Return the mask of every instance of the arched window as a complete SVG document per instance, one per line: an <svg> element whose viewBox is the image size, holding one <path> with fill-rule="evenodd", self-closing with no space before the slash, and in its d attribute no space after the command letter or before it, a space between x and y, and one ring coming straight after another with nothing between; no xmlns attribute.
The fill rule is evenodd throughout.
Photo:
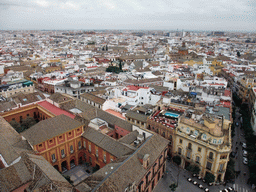
<svg viewBox="0 0 256 192"><path fill-rule="evenodd" d="M190 132L190 130L188 126L186 131L188 135Z"/></svg>
<svg viewBox="0 0 256 192"><path fill-rule="evenodd" d="M188 149L192 150L190 149L192 149L192 144L190 142L188 145Z"/></svg>
<svg viewBox="0 0 256 192"><path fill-rule="evenodd" d="M213 159L213 153L211 151L209 154L209 158L212 159Z"/></svg>

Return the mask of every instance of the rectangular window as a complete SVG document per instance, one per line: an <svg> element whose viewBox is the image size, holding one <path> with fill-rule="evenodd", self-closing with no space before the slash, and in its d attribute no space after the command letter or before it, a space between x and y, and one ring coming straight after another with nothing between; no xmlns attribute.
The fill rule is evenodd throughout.
<svg viewBox="0 0 256 192"><path fill-rule="evenodd" d="M86 141L82 142L84 143L84 147L86 150Z"/></svg>
<svg viewBox="0 0 256 192"><path fill-rule="evenodd" d="M199 146L198 148L198 152L201 152L201 148Z"/></svg>
<svg viewBox="0 0 256 192"><path fill-rule="evenodd" d="M96 157L98 157L98 149L96 149Z"/></svg>
<svg viewBox="0 0 256 192"><path fill-rule="evenodd" d="M181 138L179 142L180 142L181 145L182 143L182 139Z"/></svg>
<svg viewBox="0 0 256 192"><path fill-rule="evenodd" d="M91 152L91 145L89 143L89 152Z"/></svg>
<svg viewBox="0 0 256 192"><path fill-rule="evenodd" d="M196 163L198 163L199 165L200 161L200 157L198 156L196 156Z"/></svg>
<svg viewBox="0 0 256 192"><path fill-rule="evenodd" d="M73 145L71 145L70 148L70 153L71 153L75 152L73 150Z"/></svg>
<svg viewBox="0 0 256 192"><path fill-rule="evenodd" d="M191 154L188 150L187 154L187 158L190 159Z"/></svg>
<svg viewBox="0 0 256 192"><path fill-rule="evenodd" d="M220 164L219 169L220 172L222 172L224 167L224 164Z"/></svg>
<svg viewBox="0 0 256 192"><path fill-rule="evenodd" d="M104 161L106 164L106 154L104 154L103 158L104 156ZM112 159L111 158L111 160L112 160Z"/></svg>
<svg viewBox="0 0 256 192"><path fill-rule="evenodd" d="M182 151L182 149L180 148L178 148L178 154L181 155Z"/></svg>
<svg viewBox="0 0 256 192"><path fill-rule="evenodd" d="M212 164L213 163L207 162L206 168L209 170L211 170Z"/></svg>
<svg viewBox="0 0 256 192"><path fill-rule="evenodd" d="M78 148L81 149L82 148L81 141L79 141L78 144Z"/></svg>
<svg viewBox="0 0 256 192"><path fill-rule="evenodd" d="M56 154L52 154L52 160L56 160L55 155Z"/></svg>

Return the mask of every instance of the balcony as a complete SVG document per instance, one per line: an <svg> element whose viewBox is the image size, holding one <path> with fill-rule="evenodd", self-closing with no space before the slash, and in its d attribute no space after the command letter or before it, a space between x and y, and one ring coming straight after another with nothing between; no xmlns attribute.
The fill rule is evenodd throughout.
<svg viewBox="0 0 256 192"><path fill-rule="evenodd" d="M214 160L214 158L212 157L207 156L207 159L213 162Z"/></svg>
<svg viewBox="0 0 256 192"><path fill-rule="evenodd" d="M65 154L61 154L61 157L64 158L67 156Z"/></svg>
<svg viewBox="0 0 256 192"><path fill-rule="evenodd" d="M73 154L74 152L74 150L70 150L70 153Z"/></svg>
<svg viewBox="0 0 256 192"><path fill-rule="evenodd" d="M79 151L82 147L81 144L80 146L78 146Z"/></svg>
<svg viewBox="0 0 256 192"><path fill-rule="evenodd" d="M186 147L187 150L192 152L192 148Z"/></svg>
<svg viewBox="0 0 256 192"><path fill-rule="evenodd" d="M56 161L56 159L52 159L52 163L55 163Z"/></svg>

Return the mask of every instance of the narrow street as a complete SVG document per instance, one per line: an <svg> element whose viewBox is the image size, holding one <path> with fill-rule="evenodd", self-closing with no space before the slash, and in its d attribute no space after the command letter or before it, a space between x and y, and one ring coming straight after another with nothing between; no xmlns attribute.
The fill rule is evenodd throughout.
<svg viewBox="0 0 256 192"><path fill-rule="evenodd" d="M235 159L235 170L241 172L235 179L235 184L227 183L226 186L221 185L217 186L209 186L191 175L191 173L183 169L179 170L177 166L171 162L167 161L166 169L167 173L164 176L159 182L157 186L155 187L154 192L169 192L172 190L168 187L172 184L178 182L178 187L176 188L176 192L189 192L204 191L203 189L199 189L198 186L193 185L192 183L187 181L187 178L191 178L193 181L197 181L198 183L202 184L204 188L208 188L210 191L217 192L228 187L229 186L234 188L238 192L249 192L253 191L247 183L249 176L249 170L248 166L243 164L243 150L242 146L239 142L245 142L243 130L241 130L241 126L239 110L237 108L236 117L234 120L234 125L238 122L238 126L235 126L235 135L233 138L232 151L236 152ZM179 174L179 179L177 178Z"/></svg>
<svg viewBox="0 0 256 192"><path fill-rule="evenodd" d="M239 110L237 107L236 112L236 118L234 119L235 129L235 135L233 138L233 143L232 150L236 152L235 159L235 171L240 171L240 173L235 180L235 182L233 185L234 189L238 191L239 192L247 192L252 191L251 186L247 184L247 183L249 176L249 170L248 166L243 164L243 149L241 143L242 142L246 142L244 136L243 130L241 130L242 124L241 126ZM236 126L236 123L238 123L238 126Z"/></svg>
<svg viewBox="0 0 256 192"><path fill-rule="evenodd" d="M177 182L178 180L178 187L176 188L176 192L198 192L202 191L203 192L205 188L208 188L210 192L218 192L228 187L228 186L232 187L232 183L229 183L225 186L221 185L215 186L209 186L205 183L195 177L193 177L191 173L184 169L179 170L178 166L177 166L171 162L167 161L166 168L167 174L165 174L163 178L159 181L158 185L155 187L154 192L171 192L171 189L168 187L172 184ZM200 189L197 185L193 185L193 183L186 180L189 178L193 179L192 180L192 181L196 181L200 184L203 185L203 189ZM247 191L243 191L241 192L245 192Z"/></svg>

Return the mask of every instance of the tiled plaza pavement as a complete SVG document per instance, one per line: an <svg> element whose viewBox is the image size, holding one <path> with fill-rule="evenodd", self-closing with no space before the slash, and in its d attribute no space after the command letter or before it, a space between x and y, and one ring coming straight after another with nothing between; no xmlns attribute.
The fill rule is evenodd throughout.
<svg viewBox="0 0 256 192"><path fill-rule="evenodd" d="M87 165L79 165L77 166L76 166L63 174L63 175L68 176L70 176L71 181L73 181L73 185L75 185L79 183L88 177L92 172L92 168L90 167L85 166ZM87 173L86 170L89 170L90 172L91 173Z"/></svg>

